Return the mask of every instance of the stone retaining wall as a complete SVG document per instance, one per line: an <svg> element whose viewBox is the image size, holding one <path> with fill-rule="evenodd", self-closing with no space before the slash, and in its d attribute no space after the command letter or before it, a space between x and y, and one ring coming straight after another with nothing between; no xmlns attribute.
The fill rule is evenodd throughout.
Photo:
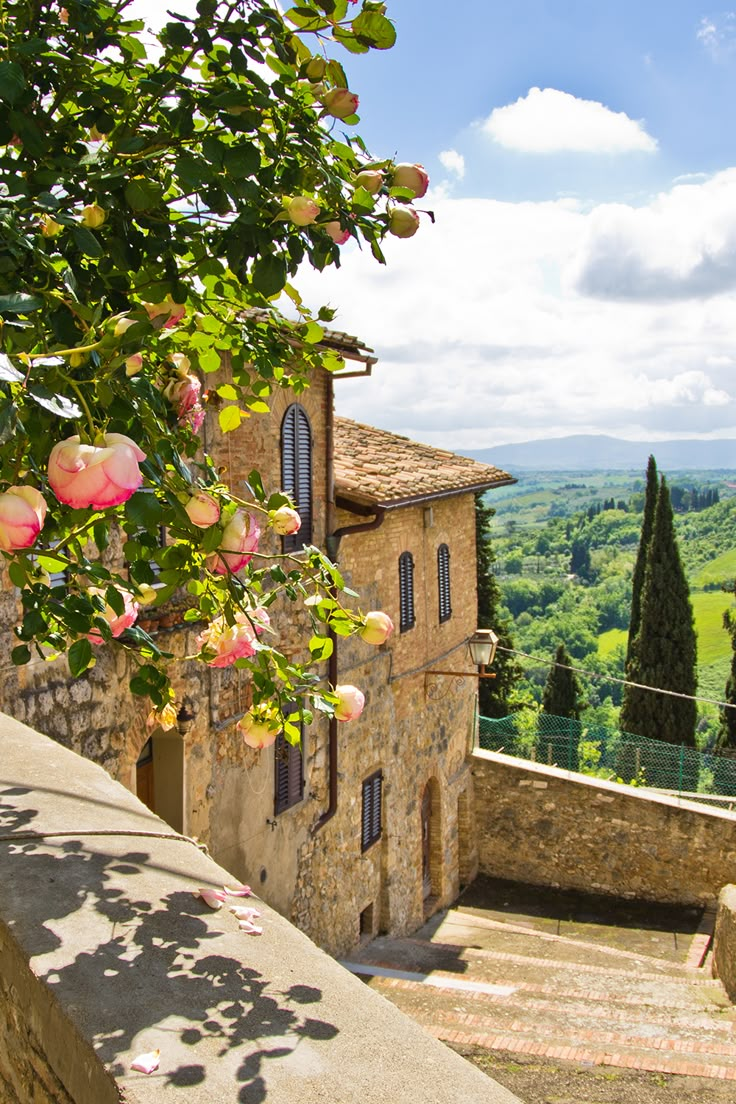
<svg viewBox="0 0 736 1104"><path fill-rule="evenodd" d="M736 1001L736 885L730 884L723 887L719 896L714 936L712 966L714 976L720 979L732 1001Z"/></svg>
<svg viewBox="0 0 736 1104"><path fill-rule="evenodd" d="M527 883L668 903L705 905L713 903L724 885L736 880L736 814L698 804L517 759L497 753L475 750L473 764L480 872L494 876Z"/></svg>

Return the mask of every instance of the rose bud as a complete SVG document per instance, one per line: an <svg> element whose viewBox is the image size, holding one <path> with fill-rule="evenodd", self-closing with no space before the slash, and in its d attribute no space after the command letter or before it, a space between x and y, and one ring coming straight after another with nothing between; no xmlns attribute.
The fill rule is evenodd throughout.
<svg viewBox="0 0 736 1104"><path fill-rule="evenodd" d="M84 226L94 229L99 227L106 221L107 215L105 210L96 204L85 206L82 210L82 222Z"/></svg>
<svg viewBox="0 0 736 1104"><path fill-rule="evenodd" d="M124 335L129 328L134 325L136 320L128 317L122 317L117 320L113 332L116 337L120 337Z"/></svg>
<svg viewBox="0 0 736 1104"><path fill-rule="evenodd" d="M205 492L200 491L190 498L185 507L185 511L194 525L201 528L208 528L217 523L220 517L220 506L214 498Z"/></svg>
<svg viewBox="0 0 736 1104"><path fill-rule="evenodd" d="M128 628L134 624L137 618L139 610L139 605L130 592L120 591L124 604L124 610L122 614L118 614L107 602L103 612L96 611L96 616L101 616L108 622L113 637L117 638ZM99 630L93 628L86 638L95 644L103 644L103 638ZM105 599L105 591L99 588L88 588L88 594Z"/></svg>
<svg viewBox="0 0 736 1104"><path fill-rule="evenodd" d="M287 214L292 223L298 226L306 226L314 223L319 214L320 209L317 203L307 196L297 196L289 201L286 207Z"/></svg>
<svg viewBox="0 0 736 1104"><path fill-rule="evenodd" d="M339 721L348 721L356 719L360 716L363 710L365 701L364 694L356 687L349 684L335 686L334 692L338 698L338 702L335 708L334 716Z"/></svg>
<svg viewBox="0 0 736 1104"><path fill-rule="evenodd" d="M299 531L301 524L301 518L297 511L287 506L283 506L275 510L270 512L269 516L271 525L275 532L280 535L289 535Z"/></svg>
<svg viewBox="0 0 736 1104"><path fill-rule="evenodd" d="M393 207L389 215L389 232L393 235L400 238L408 238L414 235L418 229L420 222L418 214L412 209L408 207Z"/></svg>
<svg viewBox="0 0 736 1104"><path fill-rule="evenodd" d="M392 620L384 611L372 611L366 614L364 626L359 630L358 635L366 642L373 645L381 645L386 641L393 631L394 627Z"/></svg>
<svg viewBox="0 0 736 1104"><path fill-rule="evenodd" d="M355 186L363 188L371 194L374 195L378 193L383 185L383 173L377 170L363 170L357 174L355 181Z"/></svg>
<svg viewBox="0 0 736 1104"><path fill-rule="evenodd" d="M325 58L318 56L313 56L306 65L305 72L309 80L314 82L322 80L327 67L327 63Z"/></svg>
<svg viewBox="0 0 736 1104"><path fill-rule="evenodd" d="M141 583L137 585L135 598L139 606L144 607L154 604L158 597L158 591L152 585L145 583Z"/></svg>
<svg viewBox="0 0 736 1104"><path fill-rule="evenodd" d="M90 142L99 142L105 140L106 134L98 130L98 128L94 125L90 128L88 137Z"/></svg>
<svg viewBox="0 0 736 1104"><path fill-rule="evenodd" d="M125 359L125 369L127 377L133 377L139 372L143 365L143 358L141 354L133 354Z"/></svg>
<svg viewBox="0 0 736 1104"><path fill-rule="evenodd" d="M247 713L236 725L236 729L242 736L246 745L259 750L272 745L275 741L281 729L276 721L268 718L260 720L251 713Z"/></svg>
<svg viewBox="0 0 736 1104"><path fill-rule="evenodd" d="M322 96L321 101L327 114L338 119L345 119L355 114L359 104L359 97L345 88L336 88L329 91Z"/></svg>
<svg viewBox="0 0 736 1104"><path fill-rule="evenodd" d="M349 229L344 229L338 221L332 221L324 224L324 228L328 234L337 245L342 245L351 237Z"/></svg>
<svg viewBox="0 0 736 1104"><path fill-rule="evenodd" d="M0 549L9 552L29 547L33 545L45 521L47 506L43 497L39 491L29 486L12 486L0 495Z"/></svg>
<svg viewBox="0 0 736 1104"><path fill-rule="evenodd" d="M395 168L392 178L392 186L413 190L414 198L422 198L426 193L429 181L428 173L421 164L399 163Z"/></svg>
<svg viewBox="0 0 736 1104"><path fill-rule="evenodd" d="M63 225L54 220L50 215L46 215L41 219L40 228L42 236L49 238L52 238L58 235L63 229Z"/></svg>
<svg viewBox="0 0 736 1104"><path fill-rule="evenodd" d="M249 562L257 548L261 532L255 518L242 509L238 509L224 529L220 546L214 555L208 558L207 566L214 574L227 574L228 570L233 573L237 572Z"/></svg>

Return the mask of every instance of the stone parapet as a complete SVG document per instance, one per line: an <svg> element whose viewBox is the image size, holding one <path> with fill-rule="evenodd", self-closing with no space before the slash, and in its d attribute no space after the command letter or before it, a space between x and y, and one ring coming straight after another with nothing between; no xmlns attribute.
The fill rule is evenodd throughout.
<svg viewBox="0 0 736 1104"><path fill-rule="evenodd" d="M721 980L731 1000L736 1002L736 885L730 884L723 887L719 895L713 943L712 968L713 975Z"/></svg>

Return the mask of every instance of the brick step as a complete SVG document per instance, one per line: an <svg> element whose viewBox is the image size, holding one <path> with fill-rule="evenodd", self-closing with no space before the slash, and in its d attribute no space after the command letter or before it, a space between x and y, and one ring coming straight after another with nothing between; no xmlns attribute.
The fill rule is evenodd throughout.
<svg viewBox="0 0 736 1104"><path fill-rule="evenodd" d="M716 1055L728 1062L736 1060L736 1035L730 1022L722 1023L719 1017L704 1013L696 1006L669 1017L664 1010L653 1010L636 1005L624 1010L614 1010L581 1000L550 1000L525 990L494 994L456 989L448 990L401 978L375 977L368 983L421 1022L450 1023L463 1030L469 1025L473 1030L527 1032L530 1037L555 1041L600 1043Z"/></svg>
<svg viewBox="0 0 736 1104"><path fill-rule="evenodd" d="M586 963L572 963L502 952L464 948L459 955L457 947L414 940L378 939L362 949L357 957L363 963L454 979L467 976L480 983L520 986L542 992L611 1002L660 1005L665 1004L670 1008L688 1008L695 999L703 1008L731 1007L721 985L717 980L690 973L678 975L643 973L635 968L603 967Z"/></svg>

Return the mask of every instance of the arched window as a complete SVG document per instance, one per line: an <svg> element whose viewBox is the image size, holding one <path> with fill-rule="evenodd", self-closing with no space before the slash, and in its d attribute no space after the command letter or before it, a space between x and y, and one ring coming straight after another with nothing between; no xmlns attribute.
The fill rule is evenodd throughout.
<svg viewBox="0 0 736 1104"><path fill-rule="evenodd" d="M450 558L449 547L445 544L441 544L438 548L437 554L438 576L439 620L441 624L451 618L450 567Z"/></svg>
<svg viewBox="0 0 736 1104"><path fill-rule="evenodd" d="M408 551L402 553L399 558L400 632L404 632L414 627L415 623L414 598L414 583L413 579L414 567L412 554Z"/></svg>
<svg viewBox="0 0 736 1104"><path fill-rule="evenodd" d="M281 433L282 489L293 498L301 519L301 526L298 532L283 538L283 547L286 552L294 551L312 543L313 514L312 493L312 436L310 423L305 409L298 403L293 403L287 409L282 422Z"/></svg>

